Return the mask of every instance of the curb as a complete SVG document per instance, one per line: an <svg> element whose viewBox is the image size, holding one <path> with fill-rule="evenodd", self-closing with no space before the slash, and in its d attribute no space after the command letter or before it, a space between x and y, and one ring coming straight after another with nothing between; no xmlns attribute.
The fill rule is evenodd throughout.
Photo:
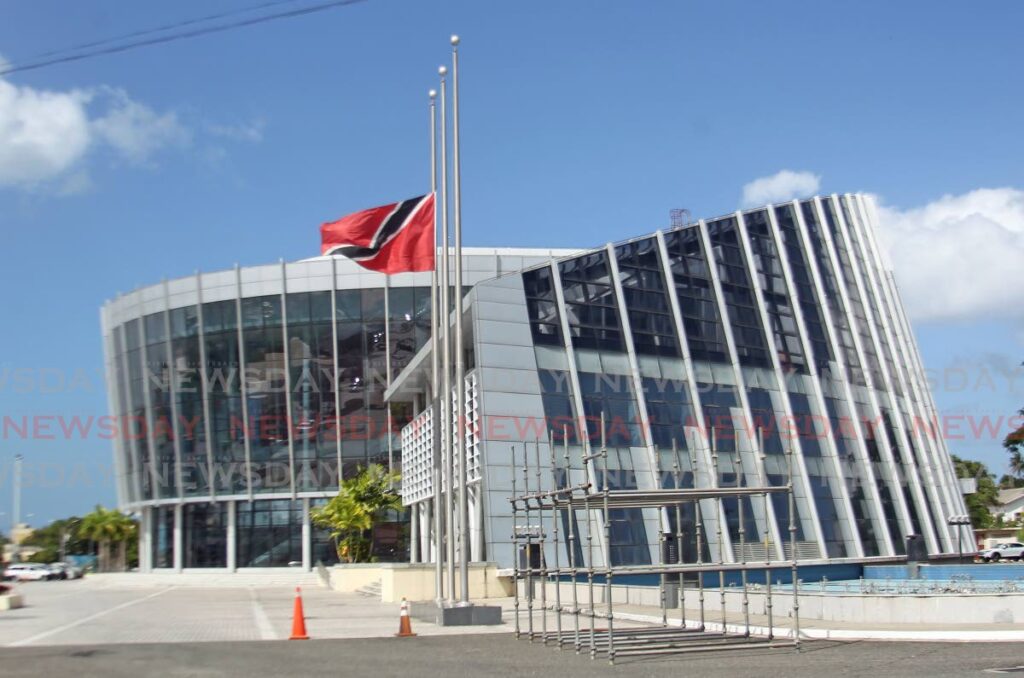
<svg viewBox="0 0 1024 678"><path fill-rule="evenodd" d="M1017 642L1024 641L1024 630L932 630L833 629L808 627L801 624L800 638L811 640L872 640L934 642ZM661 617L632 613L617 613L615 618L630 621L660 625ZM792 628L775 626L774 636L778 638L792 638L793 634ZM769 628L752 624L749 628L752 635L767 636ZM743 633L745 629L743 625L726 623L725 632ZM723 625L719 622L705 622L705 629L712 631L722 631ZM687 621L687 627L693 627L694 623Z"/></svg>

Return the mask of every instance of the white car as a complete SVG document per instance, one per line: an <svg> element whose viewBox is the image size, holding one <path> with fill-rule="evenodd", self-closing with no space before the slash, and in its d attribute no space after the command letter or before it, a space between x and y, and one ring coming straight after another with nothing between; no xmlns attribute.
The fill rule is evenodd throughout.
<svg viewBox="0 0 1024 678"><path fill-rule="evenodd" d="M42 564L34 563L17 563L9 566L4 572L4 579L23 581L39 581L51 579L53 575L49 567Z"/></svg>
<svg viewBox="0 0 1024 678"><path fill-rule="evenodd" d="M996 562L1002 560L1015 560L1020 561L1024 555L1024 544L1017 542L1010 542L1006 543L998 544L991 548L982 550L978 554L980 559L985 562Z"/></svg>

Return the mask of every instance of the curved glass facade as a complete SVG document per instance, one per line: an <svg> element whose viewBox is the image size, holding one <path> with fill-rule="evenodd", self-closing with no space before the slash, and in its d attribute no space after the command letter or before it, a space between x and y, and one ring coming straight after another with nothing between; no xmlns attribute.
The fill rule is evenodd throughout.
<svg viewBox="0 0 1024 678"><path fill-rule="evenodd" d="M399 373L430 338L430 274L405 274L389 277L367 271L343 258L319 258L305 261L203 274L144 288L107 303L102 312L111 411L123 424L114 446L121 508L140 511L143 522L142 562L148 568L230 568L284 566L337 559L327 536L309 526L308 510L337 492L340 479L371 463L402 466L397 432L414 414L408 405L393 404L390 422L383 397L390 376ZM473 250L465 255L466 278L469 284L559 255L551 250ZM379 531L378 557L401 560L406 554L405 516L397 516L394 524Z"/></svg>

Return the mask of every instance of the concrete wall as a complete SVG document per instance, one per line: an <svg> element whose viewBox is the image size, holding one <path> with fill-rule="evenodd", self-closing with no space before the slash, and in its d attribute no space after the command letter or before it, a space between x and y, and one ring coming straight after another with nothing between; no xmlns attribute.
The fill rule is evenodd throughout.
<svg viewBox="0 0 1024 678"><path fill-rule="evenodd" d="M412 601L432 601L435 596L434 582L435 572L433 564L373 563L365 564L337 565L329 570L330 587L338 592L352 593L359 589L380 582L381 602L399 602L403 598ZM470 564L469 571L469 597L474 600L512 596L511 578L498 576L498 568L492 563Z"/></svg>
<svg viewBox="0 0 1024 678"><path fill-rule="evenodd" d="M800 593L799 598L800 619L849 622L864 624L1008 624L1024 622L1024 593L996 594L934 595L877 595ZM612 585L612 602L658 608L660 596L658 587L635 587ZM790 590L777 590L772 595L773 613L776 624L787 626L793 611L793 596ZM706 616L710 621L721 608L720 590L706 588L704 592ZM767 596L760 592L749 592L748 597L750 615L767 615ZM728 612L742 612L743 591L726 588L725 607ZM698 591L688 587L685 591L685 606L691 612L697 608ZM562 607L570 606L572 592L570 583L562 582L560 593ZM607 601L604 586L594 585L594 598L600 612ZM586 584L577 587L577 596L580 603L589 599ZM549 583L546 593L549 606L555 602L555 583ZM540 595L540 584L537 583L536 605Z"/></svg>

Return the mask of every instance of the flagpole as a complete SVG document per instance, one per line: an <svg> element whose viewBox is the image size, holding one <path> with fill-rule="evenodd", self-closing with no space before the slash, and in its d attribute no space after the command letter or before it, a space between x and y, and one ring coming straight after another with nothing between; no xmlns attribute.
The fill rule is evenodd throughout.
<svg viewBox="0 0 1024 678"><path fill-rule="evenodd" d="M452 435L451 390L451 364L450 299L447 173L446 67L439 67L440 82L440 98L441 196L442 250L442 281L440 289L441 302L442 352L443 371L442 390L443 445L445 458L445 528L447 552L447 569L448 581L447 598L450 605L454 605L455 575L455 544L453 530L454 521Z"/></svg>
<svg viewBox="0 0 1024 678"><path fill-rule="evenodd" d="M469 538L468 507L468 449L466 443L467 428L465 418L465 369L462 302L463 296L462 274L463 270L462 254L460 150L459 145L460 134L459 127L458 35L451 36L452 56L453 169L454 177L453 195L454 201L455 275L455 346L456 420L458 431L457 453L459 461L460 569L460 603L469 604L468 588Z"/></svg>
<svg viewBox="0 0 1024 678"><path fill-rule="evenodd" d="M432 485L433 489L432 512L433 510L435 581L435 601L439 607L443 601L443 563L441 475L441 435L440 431L441 419L439 396L439 352L438 329L439 324L438 301L439 296L438 287L439 277L437 268L439 263L438 250L437 205L437 153L436 90L431 89L429 93L430 103L430 171L431 191L435 201L434 233L433 242L435 262L431 277L431 403L433 423L432 429L433 467Z"/></svg>
<svg viewBox="0 0 1024 678"><path fill-rule="evenodd" d="M392 380L391 358L390 329L391 318L390 309L390 274L386 274L384 279L385 305L384 311L385 319L384 337L385 345L385 365L386 389L390 388ZM389 477L394 471L394 460L392 434L391 403L389 399L385 404L386 410L386 424L388 467ZM389 480L389 489L393 487L393 481Z"/></svg>

